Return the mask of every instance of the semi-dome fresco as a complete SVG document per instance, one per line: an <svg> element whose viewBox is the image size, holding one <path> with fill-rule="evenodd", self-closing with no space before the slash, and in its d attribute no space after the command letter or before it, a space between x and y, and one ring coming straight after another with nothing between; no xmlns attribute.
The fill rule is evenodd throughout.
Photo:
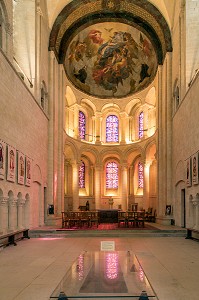
<svg viewBox="0 0 199 300"><path fill-rule="evenodd" d="M102 98L120 98L128 96L136 92L141 90L150 84L154 78L156 73L158 64L156 54L153 45L143 32L129 25L116 22L103 22L88 27L79 32L73 38L69 44L66 55L65 64L66 72L69 79L77 88L90 95Z"/></svg>

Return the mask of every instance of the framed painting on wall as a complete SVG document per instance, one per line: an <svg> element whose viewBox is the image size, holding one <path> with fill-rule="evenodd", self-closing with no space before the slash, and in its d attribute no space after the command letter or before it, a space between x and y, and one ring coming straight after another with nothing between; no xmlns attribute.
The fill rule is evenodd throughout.
<svg viewBox="0 0 199 300"><path fill-rule="evenodd" d="M0 140L0 179L4 179L5 177L6 161L6 143Z"/></svg>
<svg viewBox="0 0 199 300"><path fill-rule="evenodd" d="M15 182L16 176L16 149L9 145L8 146L8 153L7 158L8 156L7 163L7 179L8 181Z"/></svg>
<svg viewBox="0 0 199 300"><path fill-rule="evenodd" d="M18 177L18 183L23 185L25 181L25 155L19 151L18 152L18 173L17 171Z"/></svg>
<svg viewBox="0 0 199 300"><path fill-rule="evenodd" d="M31 177L32 173L31 175L32 169L32 162L30 158L26 156L26 170L25 174L26 172L26 177L25 184L26 186L30 186L31 184Z"/></svg>
<svg viewBox="0 0 199 300"><path fill-rule="evenodd" d="M192 184L194 185L198 184L198 153L197 153L193 155L192 158Z"/></svg>
<svg viewBox="0 0 199 300"><path fill-rule="evenodd" d="M191 174L191 158L188 158L186 162L186 183L187 187L190 187L192 185Z"/></svg>

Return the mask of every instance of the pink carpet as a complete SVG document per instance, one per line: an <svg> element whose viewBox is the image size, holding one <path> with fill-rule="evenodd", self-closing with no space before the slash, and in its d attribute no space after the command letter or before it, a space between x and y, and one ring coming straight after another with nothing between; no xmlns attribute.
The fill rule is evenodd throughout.
<svg viewBox="0 0 199 300"><path fill-rule="evenodd" d="M69 228L61 228L56 230L59 231L76 230L160 230L155 227L151 225L147 224L145 224L145 227L134 227L132 226L128 227L124 227L124 225L120 225L120 227L119 228L117 223L102 223L104 224L99 224L97 228L96 224L91 227L85 226L87 225L80 227L74 227L76 226Z"/></svg>

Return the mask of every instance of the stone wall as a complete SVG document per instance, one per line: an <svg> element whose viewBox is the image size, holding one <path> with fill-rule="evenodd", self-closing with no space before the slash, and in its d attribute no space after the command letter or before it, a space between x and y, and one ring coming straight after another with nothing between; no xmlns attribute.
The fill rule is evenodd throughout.
<svg viewBox="0 0 199 300"><path fill-rule="evenodd" d="M48 119L41 108L27 88L22 79L18 75L4 54L0 50L0 91L1 115L0 138L8 145L10 145L29 157L32 161L31 187L18 184L16 179L15 183L5 180L0 180L1 198L7 199L9 193L14 202L19 198L22 200L28 199L29 203L29 215L28 217L30 224L25 224L35 227L44 223L44 217L42 211L44 211L44 188L47 184L47 153L48 131Z"/></svg>

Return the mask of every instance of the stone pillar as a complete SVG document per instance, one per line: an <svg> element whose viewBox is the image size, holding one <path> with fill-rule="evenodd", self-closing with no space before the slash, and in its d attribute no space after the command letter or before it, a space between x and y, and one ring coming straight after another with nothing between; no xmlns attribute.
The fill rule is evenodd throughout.
<svg viewBox="0 0 199 300"><path fill-rule="evenodd" d="M64 189L64 159L63 150L64 152L63 145L63 138L64 118L64 104L65 86L63 86L63 80L64 74L63 76L64 71L63 66L59 66L59 79L60 77L59 84L59 91L58 112L58 134L57 138L59 142L58 143L58 156L57 177L57 215L60 216L63 209Z"/></svg>
<svg viewBox="0 0 199 300"><path fill-rule="evenodd" d="M199 195L197 192L196 197L193 197L192 199L192 203L194 207L195 212L194 216L193 223L194 224L193 229L199 230Z"/></svg>
<svg viewBox="0 0 199 300"><path fill-rule="evenodd" d="M159 81L158 88L159 88L158 93L157 109L158 115L157 117L158 121L157 120L158 126L157 124L158 130L158 135L157 152L158 172L157 193L158 202L157 203L157 213L158 217L159 215L163 216L164 208L166 204L165 199L164 190L165 178L164 169L165 171L164 161L165 159L163 153L163 149L165 145L165 143L163 139L163 132L162 127L163 121L162 112L164 109L162 102L162 93L163 95L162 86L163 82L162 75L162 66L159 66L158 71L158 83Z"/></svg>
<svg viewBox="0 0 199 300"><path fill-rule="evenodd" d="M89 172L90 170L89 175L89 196L93 196L94 192L94 167L92 166L90 166L90 169Z"/></svg>
<svg viewBox="0 0 199 300"><path fill-rule="evenodd" d="M55 56L54 58L54 54L51 50L51 52L49 52L49 112L48 133L48 176L47 197L47 204L55 204L54 203L54 124L54 103L54 96L55 98L54 92L55 94L54 87L54 68L55 68L54 64ZM48 205L45 208L46 211L48 209Z"/></svg>
<svg viewBox="0 0 199 300"><path fill-rule="evenodd" d="M167 92L166 104L167 114L165 128L166 126L166 135L167 139L166 150L166 168L167 172L166 174L167 178L166 197L167 205L171 205L172 203L172 152L172 99L173 101L172 92L172 53L170 52L166 54L167 60L167 71L166 75L167 79L167 88L166 92Z"/></svg>
<svg viewBox="0 0 199 300"><path fill-rule="evenodd" d="M25 201L25 202L22 208L23 210L22 224L23 228L24 228L28 229L30 226L30 200L27 198Z"/></svg>
<svg viewBox="0 0 199 300"><path fill-rule="evenodd" d="M8 198L2 197L0 199L0 233L5 234L8 230Z"/></svg>
<svg viewBox="0 0 199 300"><path fill-rule="evenodd" d="M13 199L9 199L8 204L8 231L14 231L17 227L17 200Z"/></svg>
<svg viewBox="0 0 199 300"><path fill-rule="evenodd" d="M100 209L101 207L101 180L102 176L101 178L102 166L100 165L96 165L95 168L95 209Z"/></svg>
<svg viewBox="0 0 199 300"><path fill-rule="evenodd" d="M73 201L73 211L77 211L79 207L79 165L75 160L72 164L72 174L73 178L72 185Z"/></svg>
<svg viewBox="0 0 199 300"><path fill-rule="evenodd" d="M18 199L17 202L17 227L18 229L22 229L23 227L23 207L25 203L25 200L21 199Z"/></svg>
<svg viewBox="0 0 199 300"><path fill-rule="evenodd" d="M79 139L79 105L75 104L77 105L74 105L74 120L73 124L74 128L74 138Z"/></svg>
<svg viewBox="0 0 199 300"><path fill-rule="evenodd" d="M91 142L95 141L95 131L96 133L95 126L95 118L96 117L92 116L92 131L91 135L92 133L92 138Z"/></svg>
<svg viewBox="0 0 199 300"><path fill-rule="evenodd" d="M123 111L120 115L121 123L120 129L121 131L120 140L121 138L120 143L122 144L126 144L126 140L128 136L129 132L129 127L126 125L128 125L127 122L127 114L124 112Z"/></svg>
<svg viewBox="0 0 199 300"><path fill-rule="evenodd" d="M95 143L97 144L101 144L101 120L102 122L101 116L102 114L98 112L96 112L96 120L95 124L96 124L95 128L96 132L95 130L96 139Z"/></svg>
<svg viewBox="0 0 199 300"><path fill-rule="evenodd" d="M122 201L121 206L122 204L122 210L125 211L127 210L128 204L128 176L127 178L128 167L127 163L123 163L125 164L122 164L121 168L122 174L122 183L121 187L122 191L121 190L122 196Z"/></svg>
<svg viewBox="0 0 199 300"><path fill-rule="evenodd" d="M144 163L143 161L144 173L144 178L143 182L144 180L143 191L143 197L144 209L146 209L150 206L152 205L149 202L149 174L150 162L145 161Z"/></svg>

